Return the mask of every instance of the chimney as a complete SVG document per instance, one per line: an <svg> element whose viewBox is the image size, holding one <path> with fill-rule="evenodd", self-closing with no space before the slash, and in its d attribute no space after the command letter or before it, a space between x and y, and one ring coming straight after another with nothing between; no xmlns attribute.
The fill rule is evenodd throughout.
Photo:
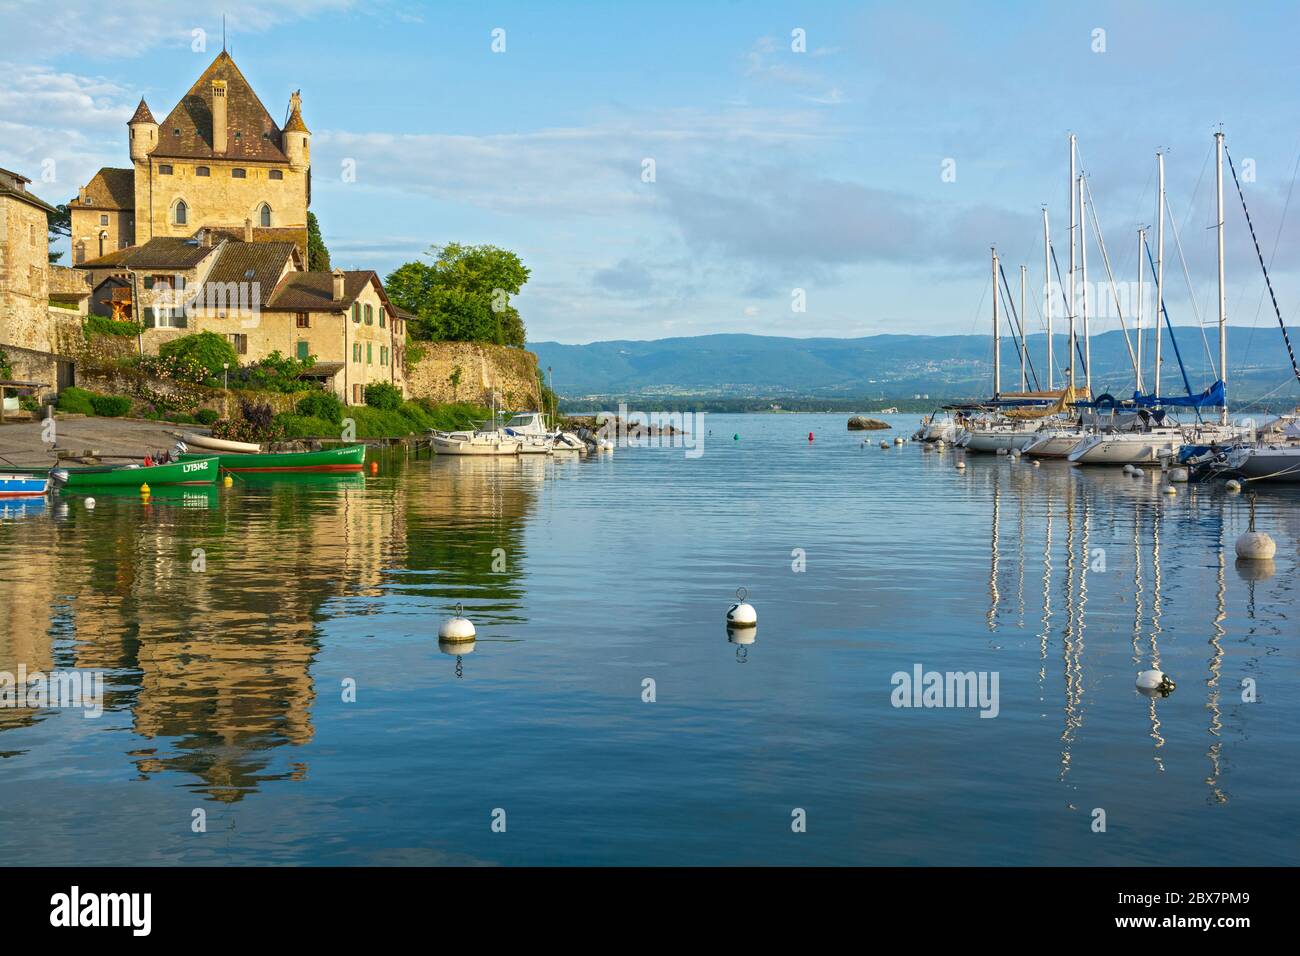
<svg viewBox="0 0 1300 956"><path fill-rule="evenodd" d="M223 80L214 80L212 84L212 142L214 154L224 154L227 150L227 83Z"/></svg>
<svg viewBox="0 0 1300 956"><path fill-rule="evenodd" d="M244 222L244 229L243 240L246 242L253 242L253 230L251 218L246 218Z"/></svg>
<svg viewBox="0 0 1300 956"><path fill-rule="evenodd" d="M335 269L332 274L333 284L332 301L337 302L342 302L344 298L345 275L343 271L339 269Z"/></svg>

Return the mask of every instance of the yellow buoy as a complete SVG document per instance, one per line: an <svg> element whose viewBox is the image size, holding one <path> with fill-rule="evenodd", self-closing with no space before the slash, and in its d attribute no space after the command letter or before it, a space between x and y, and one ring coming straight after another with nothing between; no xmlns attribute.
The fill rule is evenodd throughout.
<svg viewBox="0 0 1300 956"><path fill-rule="evenodd" d="M151 491L147 483L143 483L140 487L140 494L146 497L150 495Z"/></svg>
<svg viewBox="0 0 1300 956"><path fill-rule="evenodd" d="M223 477L223 487L231 487L233 484L233 478L228 474Z"/></svg>

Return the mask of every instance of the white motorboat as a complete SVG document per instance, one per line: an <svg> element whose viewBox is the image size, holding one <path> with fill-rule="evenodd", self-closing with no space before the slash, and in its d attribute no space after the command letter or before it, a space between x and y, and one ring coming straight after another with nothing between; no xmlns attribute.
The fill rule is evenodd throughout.
<svg viewBox="0 0 1300 956"><path fill-rule="evenodd" d="M521 453L535 453L568 452L585 453L588 445L578 436L570 432L553 431L547 428L543 412L522 412L514 415L503 425L503 430L507 435L521 440Z"/></svg>
<svg viewBox="0 0 1300 956"><path fill-rule="evenodd" d="M962 429L960 423L950 414L946 413L941 416L937 413L923 420L919 433L920 440L927 442L937 442L942 441L951 442L955 440Z"/></svg>
<svg viewBox="0 0 1300 956"><path fill-rule="evenodd" d="M432 432L431 442L434 449L438 454L483 456L490 455L515 455L519 453L522 443L520 439L512 437L498 430L477 431Z"/></svg>

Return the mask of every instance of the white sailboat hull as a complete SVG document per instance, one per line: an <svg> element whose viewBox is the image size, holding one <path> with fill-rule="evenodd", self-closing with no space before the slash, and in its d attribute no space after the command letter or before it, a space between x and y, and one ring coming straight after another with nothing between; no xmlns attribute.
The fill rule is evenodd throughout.
<svg viewBox="0 0 1300 956"><path fill-rule="evenodd" d="M1145 464L1176 456L1183 443L1182 432L1166 432L1105 433L1085 438L1068 454L1068 460L1077 464L1100 465Z"/></svg>
<svg viewBox="0 0 1300 956"><path fill-rule="evenodd" d="M1001 429L976 429L967 431L967 437L964 445L969 451L995 453L1000 450L1023 450L1036 436L1036 431Z"/></svg>
<svg viewBox="0 0 1300 956"><path fill-rule="evenodd" d="M1081 430L1071 430L1067 431L1053 431L1039 434L1037 438L1021 450L1026 456L1036 458L1066 458L1087 436Z"/></svg>
<svg viewBox="0 0 1300 956"><path fill-rule="evenodd" d="M437 433L430 437L434 449L438 454L483 456L498 455L514 455L519 453L521 444L519 440L503 436L497 437L482 433Z"/></svg>
<svg viewBox="0 0 1300 956"><path fill-rule="evenodd" d="M1249 480L1294 483L1300 482L1300 446L1286 446L1268 447L1247 447L1229 459L1232 466Z"/></svg>

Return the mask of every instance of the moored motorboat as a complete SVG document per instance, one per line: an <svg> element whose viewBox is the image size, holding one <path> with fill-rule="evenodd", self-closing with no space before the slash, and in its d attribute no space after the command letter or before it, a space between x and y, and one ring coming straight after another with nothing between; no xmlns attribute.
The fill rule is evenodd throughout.
<svg viewBox="0 0 1300 956"><path fill-rule="evenodd" d="M49 477L48 470L41 472L33 472L25 470L0 471L0 498L16 498L39 497L45 495L49 488Z"/></svg>
<svg viewBox="0 0 1300 956"><path fill-rule="evenodd" d="M431 445L438 454L485 456L518 454L522 443L520 439L509 436L498 430L490 431L472 431L432 432L431 437Z"/></svg>

